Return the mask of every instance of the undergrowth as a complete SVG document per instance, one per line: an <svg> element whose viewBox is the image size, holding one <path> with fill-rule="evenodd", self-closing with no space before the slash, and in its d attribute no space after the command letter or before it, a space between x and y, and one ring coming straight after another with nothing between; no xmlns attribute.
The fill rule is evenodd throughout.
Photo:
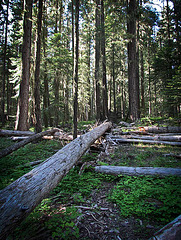
<svg viewBox="0 0 181 240"><path fill-rule="evenodd" d="M4 188L5 187L32 169L32 167L24 164L26 164L30 162L40 160L44 160L51 156L58 150L62 147L60 142L56 141L42 140L44 141L40 141L37 143L31 143L21 148L7 156L2 158L0 158L0 167L1 165L0 172L0 189ZM10 146L15 143L12 140L4 138L0 138L0 142L1 150L8 146Z"/></svg>
<svg viewBox="0 0 181 240"><path fill-rule="evenodd" d="M172 220L176 217L181 213L181 189L179 186L181 185L181 181L180 177L167 177L163 178L147 176L133 177L128 176L124 176L117 184L110 195L109 194L109 199L117 204L120 209L121 216L125 217L132 216L159 221L164 223L164 224Z"/></svg>

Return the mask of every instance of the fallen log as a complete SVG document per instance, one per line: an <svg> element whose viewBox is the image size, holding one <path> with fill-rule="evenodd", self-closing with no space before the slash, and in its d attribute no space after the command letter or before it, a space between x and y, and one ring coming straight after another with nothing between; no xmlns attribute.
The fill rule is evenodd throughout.
<svg viewBox="0 0 181 240"><path fill-rule="evenodd" d="M34 132L28 131L22 131L8 130L2 130L1 128L0 132L0 136L8 137L11 136L30 136L36 134Z"/></svg>
<svg viewBox="0 0 181 240"><path fill-rule="evenodd" d="M176 126L160 127L152 126L154 127L142 127L145 129L143 130L151 133L181 133L181 127Z"/></svg>
<svg viewBox="0 0 181 240"><path fill-rule="evenodd" d="M169 223L157 232L154 234L155 235L148 240L179 240L181 236L181 215L178 216L178 217L173 220L173 221Z"/></svg>
<svg viewBox="0 0 181 240"><path fill-rule="evenodd" d="M6 237L9 233L12 230L24 219L28 216L31 211L48 195L51 190L57 186L60 181L69 171L86 151L96 139L103 135L105 131L111 127L111 123L109 122L103 124L89 132L81 136L68 144L51 157L41 164L14 182L4 189L0 191L0 237Z"/></svg>
<svg viewBox="0 0 181 240"><path fill-rule="evenodd" d="M48 134L52 134L56 132L57 131L59 130L55 128L50 130L49 130L39 133L33 135L24 140L23 140L20 142L16 143L13 145L5 149L0 152L0 158L4 157L13 152L29 143L39 139Z"/></svg>
<svg viewBox="0 0 181 240"><path fill-rule="evenodd" d="M167 176L172 175L181 176L181 169L179 168L171 168L155 167L157 168L151 167L135 167L117 166L97 166L94 168L96 172L104 173L112 175L127 175L131 176L148 175L154 175Z"/></svg>
<svg viewBox="0 0 181 240"><path fill-rule="evenodd" d="M162 136L158 135L152 136L148 136L132 135L124 135L126 136L121 136L121 138L127 139L137 139L146 140L161 141L167 141L172 142L176 141L177 142L181 142L181 137L180 135L170 136ZM120 136L112 135L111 137L110 135L111 139L113 139L120 138ZM109 137L109 135L107 136Z"/></svg>
<svg viewBox="0 0 181 240"><path fill-rule="evenodd" d="M119 138L109 138L113 141L117 143L136 143L151 144L159 144L168 145L177 146L181 146L181 142L170 142L166 141L152 140L135 139L131 139Z"/></svg>

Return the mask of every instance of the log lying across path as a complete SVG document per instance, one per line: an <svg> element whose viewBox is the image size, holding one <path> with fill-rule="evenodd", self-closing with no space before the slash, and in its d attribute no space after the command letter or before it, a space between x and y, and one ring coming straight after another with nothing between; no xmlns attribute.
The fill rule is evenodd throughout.
<svg viewBox="0 0 181 240"><path fill-rule="evenodd" d="M131 176L148 175L154 175L167 176L172 175L181 176L181 169L179 168L173 168L153 167L135 167L117 166L97 166L94 168L96 172L104 173L112 175L127 175Z"/></svg>
<svg viewBox="0 0 181 240"><path fill-rule="evenodd" d="M111 123L107 122L108 123L104 123L91 131L81 136L68 144L51 157L47 159L44 163L40 165L14 182L4 189L0 191L0 236L5 238L9 233L12 230L40 203L49 193L52 189L56 187L60 181L69 171L91 145L94 141L102 135L111 127Z"/></svg>
<svg viewBox="0 0 181 240"><path fill-rule="evenodd" d="M48 130L40 133L34 134L31 136L22 141L15 144L5 149L0 152L0 158L4 157L13 152L29 143L39 139L44 136L46 135L55 133L55 132L59 130L55 128L54 129Z"/></svg>
<svg viewBox="0 0 181 240"><path fill-rule="evenodd" d="M148 240L177 240L181 239L181 215L178 216L178 217L171 222L169 223L157 232L154 234L155 235Z"/></svg>

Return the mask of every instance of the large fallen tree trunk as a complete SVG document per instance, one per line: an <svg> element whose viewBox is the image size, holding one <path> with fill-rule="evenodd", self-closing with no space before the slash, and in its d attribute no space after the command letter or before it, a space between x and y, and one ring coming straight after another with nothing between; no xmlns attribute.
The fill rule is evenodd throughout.
<svg viewBox="0 0 181 240"><path fill-rule="evenodd" d="M181 142L170 142L166 141L152 140L137 139L133 139L117 138L109 138L113 141L117 143L137 143L152 144L161 144L168 145L177 146L181 146Z"/></svg>
<svg viewBox="0 0 181 240"><path fill-rule="evenodd" d="M178 216L178 217L173 220L173 221L169 223L157 232L154 234L155 235L148 240L180 240L181 238L181 215Z"/></svg>
<svg viewBox="0 0 181 240"><path fill-rule="evenodd" d="M0 136L8 137L11 136L30 136L36 134L34 132L28 131L22 131L8 130L0 130Z"/></svg>
<svg viewBox="0 0 181 240"><path fill-rule="evenodd" d="M42 199L46 197L52 189L56 187L60 181L69 171L96 139L103 135L105 131L111 127L111 123L108 122L103 124L89 132L81 136L68 144L51 157L47 159L44 163L35 168L31 171L18 179L0 192L0 236L5 237L8 235L9 231L13 229L42 201Z"/></svg>
<svg viewBox="0 0 181 240"><path fill-rule="evenodd" d="M112 175L127 175L131 176L148 175L154 175L167 176L172 175L181 176L181 169L179 168L173 168L153 167L135 167L117 166L97 166L94 168L96 172L104 173Z"/></svg>
<svg viewBox="0 0 181 240"><path fill-rule="evenodd" d="M46 135L55 133L55 132L59 130L55 128L50 130L49 130L39 133L33 135L24 140L23 140L20 142L16 143L13 145L5 149L0 152L0 158L4 157L13 152L29 143L39 139Z"/></svg>
<svg viewBox="0 0 181 240"><path fill-rule="evenodd" d="M152 126L154 127L143 127L143 130L151 133L181 133L181 127L175 126L162 127L158 127Z"/></svg>

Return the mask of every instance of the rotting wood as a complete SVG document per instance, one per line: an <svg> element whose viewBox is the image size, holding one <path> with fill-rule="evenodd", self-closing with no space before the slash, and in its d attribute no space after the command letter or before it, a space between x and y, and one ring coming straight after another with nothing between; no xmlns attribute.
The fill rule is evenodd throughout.
<svg viewBox="0 0 181 240"><path fill-rule="evenodd" d="M0 132L0 136L8 137L11 136L30 136L36 134L34 132L28 131L22 131L8 130L2 130L1 128Z"/></svg>
<svg viewBox="0 0 181 240"><path fill-rule="evenodd" d="M16 143L13 145L5 149L0 152L0 158L4 157L13 152L29 143L39 139L46 135L55 133L55 132L59 130L55 128L50 130L49 130L39 133L33 135L24 140L23 140L20 142Z"/></svg>
<svg viewBox="0 0 181 240"><path fill-rule="evenodd" d="M108 122L101 125L89 132L81 136L68 144L51 157L37 167L32 170L28 173L21 177L4 189L0 191L0 236L5 238L22 220L26 218L41 201L48 195L51 190L57 186L60 181L69 171L97 138L99 138L107 130L111 127L111 123Z"/></svg>
<svg viewBox="0 0 181 240"><path fill-rule="evenodd" d="M181 215L179 215L179 216L165 226L153 235L154 236L149 239L150 240L180 240L181 234Z"/></svg>
<svg viewBox="0 0 181 240"><path fill-rule="evenodd" d="M151 144L159 144L168 145L177 146L181 146L181 142L170 142L166 141L152 140L135 139L131 139L119 138L121 137L117 138L113 138L113 140L110 136L111 141L114 141L116 143L136 143ZM108 141L108 138L107 139Z"/></svg>
<svg viewBox="0 0 181 240"><path fill-rule="evenodd" d="M127 175L131 176L148 175L154 175L167 176L172 175L181 176L181 169L179 168L173 168L153 167L135 167L117 166L97 166L94 168L96 172L104 173L112 175Z"/></svg>

